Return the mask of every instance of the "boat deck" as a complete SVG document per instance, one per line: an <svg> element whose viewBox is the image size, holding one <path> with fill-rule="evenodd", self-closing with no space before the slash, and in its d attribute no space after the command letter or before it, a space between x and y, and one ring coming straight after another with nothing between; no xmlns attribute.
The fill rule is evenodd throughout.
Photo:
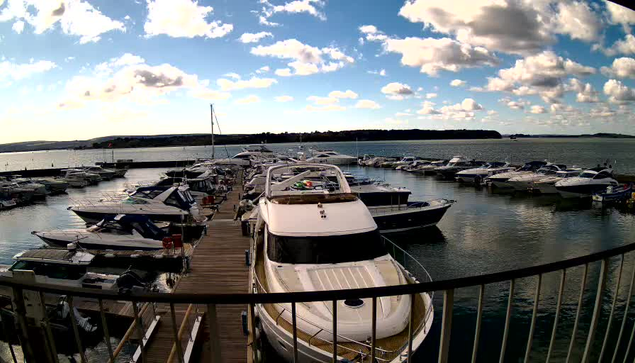
<svg viewBox="0 0 635 363"><path fill-rule="evenodd" d="M249 268L245 263L245 250L249 249L249 238L242 236L240 222L234 220L235 210L239 201L239 191L233 190L228 193L227 200L222 203L208 226L208 234L203 237L192 253L190 272L178 281L173 291L180 293L244 293L248 291ZM218 325L221 331L220 336L221 354L222 362L247 362L247 337L243 334L241 313L248 310L247 306L232 305L234 306L217 306ZM173 346L174 336L169 306L161 306L157 309L164 315L146 349L146 362L166 362ZM210 361L211 357L207 320L204 316L202 329L197 336L202 338L203 344L193 356L193 361ZM176 305L177 330L185 318L188 306ZM197 310L202 313L206 311L206 306L192 306L190 316ZM189 334L185 332L182 341L184 351ZM178 362L177 357L173 357L173 362Z"/></svg>

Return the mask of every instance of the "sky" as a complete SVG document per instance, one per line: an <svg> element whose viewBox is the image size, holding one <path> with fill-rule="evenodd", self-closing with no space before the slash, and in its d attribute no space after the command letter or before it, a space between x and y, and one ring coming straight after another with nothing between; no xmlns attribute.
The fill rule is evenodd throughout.
<svg viewBox="0 0 635 363"><path fill-rule="evenodd" d="M257 0L195 0L0 0L0 143L36 140L75 140L111 135L142 135L210 132L210 104L214 105L222 133L288 132L363 129L493 129L502 133L569 134L608 132L635 134L635 35L635 11L605 1L541 0Z"/></svg>

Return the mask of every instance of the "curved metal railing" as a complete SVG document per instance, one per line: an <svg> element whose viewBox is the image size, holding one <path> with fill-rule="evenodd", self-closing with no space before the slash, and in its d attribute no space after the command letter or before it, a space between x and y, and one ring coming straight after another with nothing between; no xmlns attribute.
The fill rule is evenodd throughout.
<svg viewBox="0 0 635 363"><path fill-rule="evenodd" d="M506 271L446 280L426 281L415 284L340 290L281 293L210 294L206 293L197 294L144 292L131 291L123 293L116 291L95 290L69 287L58 287L30 282L19 281L12 278L0 277L0 285L13 291L15 313L21 322L26 314L23 296L24 291L34 291L40 294L59 294L71 297L94 299L101 303L105 300L116 300L136 303L195 304L207 305L208 311L218 305L247 305L252 309L255 304L266 304L285 303L293 306L297 303L316 301L334 301L358 298L371 298L375 304L377 298L388 296L409 295L439 291L444 292L439 353L439 362L446 362L449 352L452 309L454 302L454 291L461 288L472 287L480 287L474 344L473 361L475 360L480 336L480 328L483 305L483 293L485 285L509 281L510 285L500 357L504 360L510 328L511 312L515 283L520 279L534 276L538 277L538 281L525 357L526 362L531 348L537 314L537 307L542 275L553 272L562 272L556 308L556 315L550 339L548 358L552 353L565 285L565 275L569 269L580 266L584 267L581 291L573 332L574 337L578 329L583 296L588 279L589 264L601 261L600 272L589 329L584 345L582 362L588 362L591 358L591 351L602 311L602 300L607 287L610 259L617 256L621 257L617 288L622 278L624 255L635 250L635 243L626 245L570 259ZM619 347L625 340L625 325L628 318L628 309L623 316L618 337L617 347L612 353L614 357L618 354ZM601 355L609 354L606 348L612 326L610 324L605 332ZM612 323L618 293L613 296L608 323ZM635 276L631 276L626 308L629 309ZM635 333L635 328L629 337L626 358L630 355ZM18 323L17 332L20 336L24 326ZM575 340L572 339L568 354L570 355ZM396 245L403 254L408 253ZM219 338L212 335L212 340ZM29 345L28 341L22 343Z"/></svg>

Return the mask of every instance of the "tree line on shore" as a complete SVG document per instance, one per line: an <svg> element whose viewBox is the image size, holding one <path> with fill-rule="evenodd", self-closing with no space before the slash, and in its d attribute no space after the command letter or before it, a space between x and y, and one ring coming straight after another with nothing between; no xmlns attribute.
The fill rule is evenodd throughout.
<svg viewBox="0 0 635 363"><path fill-rule="evenodd" d="M312 143L346 141L374 141L397 140L430 140L453 139L499 139L503 136L498 132L491 130L426 130L413 129L409 130L361 130L313 132L301 133L274 133L244 134L214 135L215 143L219 145L243 144L278 143L291 143L308 142ZM211 134L197 134L195 135L175 135L119 137L109 140L93 143L92 148L129 148L175 146L188 146L207 145L211 144Z"/></svg>

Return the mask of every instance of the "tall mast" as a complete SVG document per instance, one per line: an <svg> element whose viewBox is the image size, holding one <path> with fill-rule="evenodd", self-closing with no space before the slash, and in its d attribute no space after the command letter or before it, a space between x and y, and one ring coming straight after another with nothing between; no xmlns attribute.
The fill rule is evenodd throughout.
<svg viewBox="0 0 635 363"><path fill-rule="evenodd" d="M211 114L211 130L212 148L212 159L216 158L215 157L214 137L214 115L213 104L210 104Z"/></svg>

